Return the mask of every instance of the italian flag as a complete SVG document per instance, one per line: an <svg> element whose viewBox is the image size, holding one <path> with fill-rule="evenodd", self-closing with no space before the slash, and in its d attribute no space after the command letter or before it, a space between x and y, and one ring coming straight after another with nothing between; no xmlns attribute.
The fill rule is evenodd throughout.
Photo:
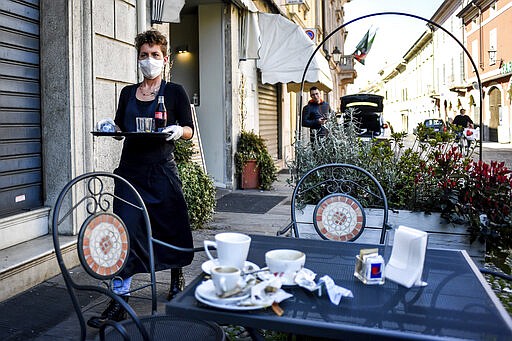
<svg viewBox="0 0 512 341"><path fill-rule="evenodd" d="M359 62L364 65L365 63L365 59L371 48L376 34L376 30L370 37L370 28L363 37L356 47L356 49L353 54L354 58Z"/></svg>

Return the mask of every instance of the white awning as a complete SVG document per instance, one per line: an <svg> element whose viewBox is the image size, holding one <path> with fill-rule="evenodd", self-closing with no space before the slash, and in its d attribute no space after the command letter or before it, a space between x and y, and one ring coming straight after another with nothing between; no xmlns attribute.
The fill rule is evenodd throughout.
<svg viewBox="0 0 512 341"><path fill-rule="evenodd" d="M300 91L300 86L307 62L313 53L316 47L313 41L309 38L301 27L282 16L277 14L258 13L258 21L260 33L260 39L259 58L257 65L262 74L262 83L267 83L271 84L280 83L287 83L289 91ZM309 66L305 79L307 83L304 90L307 91L309 87L315 85L325 91L331 91L333 87L330 71L327 61L318 50Z"/></svg>
<svg viewBox="0 0 512 341"><path fill-rule="evenodd" d="M260 39L261 34L259 29L258 18L258 13L247 10L241 18L241 22L240 51L240 58L244 60L249 59L259 59Z"/></svg>
<svg viewBox="0 0 512 341"><path fill-rule="evenodd" d="M258 10L256 6L254 4L252 0L241 0L242 4L243 7L247 9L251 12L258 12Z"/></svg>
<svg viewBox="0 0 512 341"><path fill-rule="evenodd" d="M152 21L158 22L175 23L180 23L180 13L185 3L185 0L152 0L152 7L151 11Z"/></svg>

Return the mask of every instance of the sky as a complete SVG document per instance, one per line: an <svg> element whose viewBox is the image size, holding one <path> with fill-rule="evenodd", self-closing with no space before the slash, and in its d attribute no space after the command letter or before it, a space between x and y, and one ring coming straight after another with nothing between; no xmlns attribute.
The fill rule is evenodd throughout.
<svg viewBox="0 0 512 341"><path fill-rule="evenodd" d="M427 28L425 21L401 15L380 15L355 21L345 26L348 33L345 44L345 54L352 54L356 46L368 29L378 30L372 47L363 66L355 60L355 67L358 76L353 85L349 85L348 93L356 92L370 81L378 78L378 72L388 65L397 63ZM429 20L445 0L352 0L344 6L345 12L345 23L364 15L383 12L399 12L413 14Z"/></svg>

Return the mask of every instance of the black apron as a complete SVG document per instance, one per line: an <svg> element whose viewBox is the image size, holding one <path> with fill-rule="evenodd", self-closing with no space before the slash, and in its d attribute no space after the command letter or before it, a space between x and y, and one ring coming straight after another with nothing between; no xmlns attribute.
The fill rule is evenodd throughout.
<svg viewBox="0 0 512 341"><path fill-rule="evenodd" d="M126 137L124 143L120 164L114 173L124 178L134 186L141 196L149 213L153 236L158 239L170 244L189 248L193 247L192 235L189 222L187 206L183 195L176 165L173 158L174 142L158 138L139 137ZM129 260L121 276L125 278L137 273L149 272L149 254L147 248L147 238L143 218L141 212L119 200L114 200L113 210L126 224L130 237L130 251ZM188 265L192 262L193 253L178 252L154 243L155 265L156 271ZM138 105L136 97L136 87L133 87L124 115L125 126L128 131L135 131L135 117L154 117L154 112L157 103L156 99L149 104ZM116 182L114 194L130 202L136 202L126 186ZM163 95L166 81L163 81L158 95Z"/></svg>

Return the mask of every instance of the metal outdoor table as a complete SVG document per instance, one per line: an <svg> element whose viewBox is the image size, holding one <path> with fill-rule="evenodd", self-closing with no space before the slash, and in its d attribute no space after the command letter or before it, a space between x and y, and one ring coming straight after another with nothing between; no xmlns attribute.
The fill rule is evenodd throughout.
<svg viewBox="0 0 512 341"><path fill-rule="evenodd" d="M179 295L166 305L166 314L203 319L223 324L241 325L247 327L320 337L353 340L373 336L379 339L444 339L449 338L491 340L512 340L512 320L470 258L464 250L427 249L423 278L429 285L409 289L387 280L384 285L365 285L353 276L356 255L361 248L378 247L385 257L392 250L376 245L253 235L248 259L261 267L265 265L264 255L266 251L279 248L297 249L306 253L305 267L314 271L318 278L327 274L339 285L352 291L355 298L343 298L338 306L331 303L327 296L318 297L316 293L311 293L302 288L294 286L282 288L295 296L280 303L284 313L280 318L269 308L250 311L232 311L213 308L200 303L194 297L195 288L203 281L205 274L200 275Z"/></svg>

